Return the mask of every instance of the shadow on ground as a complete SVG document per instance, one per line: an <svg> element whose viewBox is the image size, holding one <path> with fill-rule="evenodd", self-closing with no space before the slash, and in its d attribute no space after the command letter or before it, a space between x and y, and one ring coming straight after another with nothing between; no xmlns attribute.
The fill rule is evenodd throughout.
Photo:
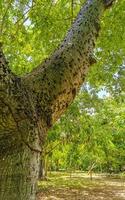
<svg viewBox="0 0 125 200"><path fill-rule="evenodd" d="M38 200L125 200L125 180L121 179L117 179L104 177L94 177L92 181L86 176L81 176L75 177L77 176L72 176L71 178L67 176L57 176L57 175L54 177L50 177L47 181L43 181L39 182Z"/></svg>

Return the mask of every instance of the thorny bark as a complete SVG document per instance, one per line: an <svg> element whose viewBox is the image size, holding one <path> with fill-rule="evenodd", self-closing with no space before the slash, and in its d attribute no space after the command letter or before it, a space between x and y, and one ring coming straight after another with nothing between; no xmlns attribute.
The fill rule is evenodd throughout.
<svg viewBox="0 0 125 200"><path fill-rule="evenodd" d="M22 78L16 76L10 71L8 65L2 52L0 49L0 127L0 199L3 200L34 200L36 195L36 184L38 176L39 160L40 154L42 150L41 147L44 141L47 131L67 108L74 98L84 80L89 68L95 61L93 54L93 50L95 45L95 41L98 36L100 28L100 19L105 9L112 5L113 0L88 0L84 6L83 6L71 28L68 32L64 40L51 57L46 60L30 73Z"/></svg>

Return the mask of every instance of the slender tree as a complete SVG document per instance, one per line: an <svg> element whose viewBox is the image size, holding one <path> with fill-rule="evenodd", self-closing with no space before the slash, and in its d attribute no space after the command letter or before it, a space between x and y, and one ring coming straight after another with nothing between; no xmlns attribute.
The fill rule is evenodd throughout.
<svg viewBox="0 0 125 200"><path fill-rule="evenodd" d="M68 32L64 40L50 58L49 58L42 63L34 70L30 73L22 77L19 77L12 73L5 58L1 46L0 53L0 122L1 120L0 127L0 200L36 200L36 185L38 177L40 156L45 138L48 130L67 108L74 98L84 80L89 68L95 61L93 54L93 50L95 46L95 41L98 36L100 28L100 19L104 11L111 6L114 0L88 0L81 9L71 28Z"/></svg>

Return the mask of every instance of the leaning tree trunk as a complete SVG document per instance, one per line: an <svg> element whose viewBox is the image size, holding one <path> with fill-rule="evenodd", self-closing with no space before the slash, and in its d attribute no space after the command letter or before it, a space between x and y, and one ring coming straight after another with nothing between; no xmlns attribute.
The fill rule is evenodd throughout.
<svg viewBox="0 0 125 200"><path fill-rule="evenodd" d="M0 51L0 200L36 200L36 187L38 176L41 147L45 139L47 131L66 109L70 105L84 80L90 65L94 63L93 51L100 27L100 19L105 9L111 5L114 0L88 0L81 10L71 28L62 43L52 56L44 62L29 74L23 77L18 77L11 72L1 50Z"/></svg>

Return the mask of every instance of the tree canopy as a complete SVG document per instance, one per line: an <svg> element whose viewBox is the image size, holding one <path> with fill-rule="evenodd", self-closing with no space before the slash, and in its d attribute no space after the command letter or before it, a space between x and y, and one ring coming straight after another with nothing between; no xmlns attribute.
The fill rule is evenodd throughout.
<svg viewBox="0 0 125 200"><path fill-rule="evenodd" d="M1 34L1 39L0 39L4 46L4 49L11 67L16 74L22 74L26 73L30 71L40 63L43 59L47 57L53 52L60 42L64 37L68 29L71 25L79 10L84 1L85 0L52 0L38 1L40 0L32 1L22 0L18 1L14 0L1 0L0 6L1 8L1 28L0 26ZM119 65L122 65L125 54L125 28L124 24L125 18L124 12L125 12L125 0L120 0L117 4L117 6L112 7L104 16L102 19L100 36L96 45L95 54L98 61L96 66L92 67L91 78L91 82L95 78L95 74L99 74L95 84L99 84L98 85L104 82L105 79L108 83L114 72L116 73Z"/></svg>

